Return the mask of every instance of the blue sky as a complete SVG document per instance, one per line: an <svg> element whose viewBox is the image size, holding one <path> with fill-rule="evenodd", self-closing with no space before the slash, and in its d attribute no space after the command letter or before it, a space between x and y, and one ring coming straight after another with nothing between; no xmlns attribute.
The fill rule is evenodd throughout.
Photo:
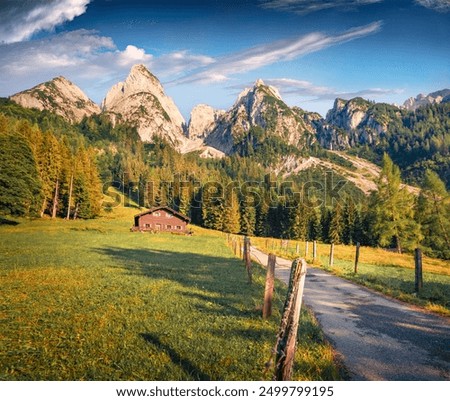
<svg viewBox="0 0 450 401"><path fill-rule="evenodd" d="M113 84L125 79L132 64L143 63L159 78L186 118L196 104L205 103L217 108L228 109L242 89L251 85L259 78L277 87L288 104L325 115L336 97L349 98L360 96L372 100L400 104L408 97L450 87L450 0L339 0L335 1L297 0L183 0L37 0L29 1L1 0L0 7L0 96L7 96L62 74L79 86L98 104Z"/></svg>

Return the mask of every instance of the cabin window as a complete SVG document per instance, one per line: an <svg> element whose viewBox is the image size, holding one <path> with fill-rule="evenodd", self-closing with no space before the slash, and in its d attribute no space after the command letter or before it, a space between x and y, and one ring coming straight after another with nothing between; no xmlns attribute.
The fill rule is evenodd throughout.
<svg viewBox="0 0 450 401"><path fill-rule="evenodd" d="M173 227L171 225L167 225L167 229L171 229Z"/></svg>
<svg viewBox="0 0 450 401"><path fill-rule="evenodd" d="M176 226L176 229L181 230L181 226Z"/></svg>
<svg viewBox="0 0 450 401"><path fill-rule="evenodd" d="M156 216L160 216L160 212L154 212L153 215Z"/></svg>
<svg viewBox="0 0 450 401"><path fill-rule="evenodd" d="M149 228L152 226L149 224L145 224L145 228Z"/></svg>
<svg viewBox="0 0 450 401"><path fill-rule="evenodd" d="M174 216L170 213L166 213L166 217L168 218L172 218Z"/></svg>

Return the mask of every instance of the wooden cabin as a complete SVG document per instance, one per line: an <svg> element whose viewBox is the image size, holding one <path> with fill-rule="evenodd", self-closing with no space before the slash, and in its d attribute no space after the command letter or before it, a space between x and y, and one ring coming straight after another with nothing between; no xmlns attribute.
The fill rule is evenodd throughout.
<svg viewBox="0 0 450 401"><path fill-rule="evenodd" d="M190 223L190 218L166 206L158 206L160 207L155 207L134 216L134 225L131 231L167 232L180 233L188 233L187 225Z"/></svg>

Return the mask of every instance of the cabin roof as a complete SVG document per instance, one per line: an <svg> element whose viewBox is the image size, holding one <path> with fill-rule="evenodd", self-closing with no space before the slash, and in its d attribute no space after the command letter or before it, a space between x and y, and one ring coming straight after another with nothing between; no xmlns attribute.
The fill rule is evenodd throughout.
<svg viewBox="0 0 450 401"><path fill-rule="evenodd" d="M136 219L144 215L152 213L159 210L164 210L168 211L174 215L185 221L189 223L191 219L183 214L179 212L178 212L171 208L167 206L157 206L136 215L133 217Z"/></svg>

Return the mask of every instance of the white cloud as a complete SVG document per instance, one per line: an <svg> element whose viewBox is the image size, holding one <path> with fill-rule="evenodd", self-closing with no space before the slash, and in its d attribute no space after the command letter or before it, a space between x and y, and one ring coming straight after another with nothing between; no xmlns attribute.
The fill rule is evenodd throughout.
<svg viewBox="0 0 450 401"><path fill-rule="evenodd" d="M218 59L199 71L185 77L173 81L173 83L183 83L198 82L207 83L224 81L232 75L248 72L265 66L280 62L293 60L309 53L316 52L331 46L343 43L369 35L376 33L381 29L382 22L378 21L367 25L358 27L333 36L318 32L309 34L299 37L271 42L228 55Z"/></svg>
<svg viewBox="0 0 450 401"><path fill-rule="evenodd" d="M119 54L118 60L118 64L122 66L127 66L135 64L145 63L149 62L152 58L152 56L145 53L146 50L140 49L133 45L128 45L124 51Z"/></svg>
<svg viewBox="0 0 450 401"><path fill-rule="evenodd" d="M215 62L215 59L209 56L204 55L192 54L185 50L181 50L166 54L164 54L153 60L151 67L158 76L163 77L169 77L173 79L173 77L182 74L186 74L192 71L209 65Z"/></svg>
<svg viewBox="0 0 450 401"><path fill-rule="evenodd" d="M57 26L67 21L71 21L76 17L85 13L87 6L91 0L38 0L30 1L2 0L1 10L0 31L0 43L10 43L19 42L31 38L33 34L43 30L51 30Z"/></svg>
<svg viewBox="0 0 450 401"><path fill-rule="evenodd" d="M278 79L267 79L264 81L266 84L274 86L279 89L283 95L292 95L302 98L300 99L317 100L333 100L338 97L345 99L350 99L356 97L362 97L366 99L372 99L390 95L400 94L404 91L401 89L394 89L372 88L364 89L357 91L349 92L339 91L333 88L322 86L318 86L308 81L297 80L285 78L280 78Z"/></svg>
<svg viewBox="0 0 450 401"><path fill-rule="evenodd" d="M416 4L417 3L422 6L440 12L449 12L450 10L450 0L416 0Z"/></svg>
<svg viewBox="0 0 450 401"><path fill-rule="evenodd" d="M126 77L131 67L136 64L144 64L159 77L169 76L172 78L191 69L202 67L215 60L208 56L192 54L184 50L166 54L159 57L155 57L144 50L133 45L128 45L123 51L119 50L111 38L99 35L96 31L78 30L55 35L43 39L0 45L0 58L9 62L0 64L0 96L8 96L20 91L27 89L58 76L63 75L86 91L95 101L100 101L111 85Z"/></svg>
<svg viewBox="0 0 450 401"><path fill-rule="evenodd" d="M302 14L306 14L326 9L337 8L346 10L347 9L353 9L361 6L381 2L384 0L335 0L333 1L325 0L261 0L261 8L292 12Z"/></svg>

